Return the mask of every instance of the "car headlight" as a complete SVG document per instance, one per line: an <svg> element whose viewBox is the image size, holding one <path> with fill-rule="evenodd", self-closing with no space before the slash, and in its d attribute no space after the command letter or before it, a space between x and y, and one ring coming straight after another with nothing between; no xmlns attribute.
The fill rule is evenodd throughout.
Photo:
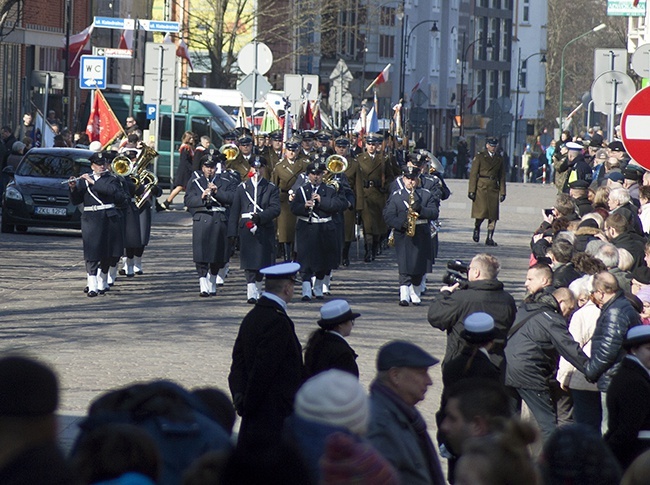
<svg viewBox="0 0 650 485"><path fill-rule="evenodd" d="M8 186L6 189L5 194L5 198L15 200L22 201L23 197L19 190L12 186Z"/></svg>

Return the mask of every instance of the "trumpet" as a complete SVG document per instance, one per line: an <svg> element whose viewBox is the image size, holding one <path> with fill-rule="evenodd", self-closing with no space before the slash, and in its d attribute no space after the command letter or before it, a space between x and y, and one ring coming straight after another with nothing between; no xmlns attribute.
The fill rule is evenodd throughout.
<svg viewBox="0 0 650 485"><path fill-rule="evenodd" d="M83 179L85 174L81 174L83 175L77 177L71 178L61 182L61 185L70 184L68 183L74 182L76 183ZM107 172L109 172L109 170L102 170L101 172L97 172L98 175L101 175ZM89 175L93 175L93 172L88 172L87 174Z"/></svg>

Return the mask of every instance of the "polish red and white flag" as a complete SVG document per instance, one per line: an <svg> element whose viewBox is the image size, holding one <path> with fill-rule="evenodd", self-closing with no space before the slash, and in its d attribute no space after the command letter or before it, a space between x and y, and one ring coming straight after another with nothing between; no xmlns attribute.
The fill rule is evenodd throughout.
<svg viewBox="0 0 650 485"><path fill-rule="evenodd" d="M366 89L365 91L368 91L374 86L382 84L388 81L389 77L389 71L391 66L390 62L379 74L373 81Z"/></svg>

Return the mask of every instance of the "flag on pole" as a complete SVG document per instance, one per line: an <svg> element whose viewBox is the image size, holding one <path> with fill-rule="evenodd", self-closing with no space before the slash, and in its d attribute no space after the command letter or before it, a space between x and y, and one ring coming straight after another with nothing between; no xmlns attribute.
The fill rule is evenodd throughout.
<svg viewBox="0 0 650 485"><path fill-rule="evenodd" d="M633 3L633 7L637 7L639 3L639 0L634 0Z"/></svg>
<svg viewBox="0 0 650 485"><path fill-rule="evenodd" d="M419 89L421 85L424 81L425 77L422 77L415 85L412 89L411 92L411 96Z"/></svg>
<svg viewBox="0 0 650 485"><path fill-rule="evenodd" d="M393 106L393 112L394 132L395 136L402 136L402 124L401 119L402 103L400 99L400 102Z"/></svg>
<svg viewBox="0 0 650 485"><path fill-rule="evenodd" d="M314 118L312 109L311 104L309 100L304 100L304 106L303 115L301 119L301 122L299 126L302 130L314 130Z"/></svg>
<svg viewBox="0 0 650 485"><path fill-rule="evenodd" d="M171 33L169 32L167 32L164 37L162 43L169 43L173 44L174 42L171 36Z"/></svg>
<svg viewBox="0 0 650 485"><path fill-rule="evenodd" d="M118 47L120 49L129 49L129 50L133 48L133 39L134 31L132 30L123 30L120 39Z"/></svg>
<svg viewBox="0 0 650 485"><path fill-rule="evenodd" d="M249 128L250 130L250 125L249 125L244 104L244 99L242 94L241 99L240 106L237 117L237 127Z"/></svg>
<svg viewBox="0 0 650 485"><path fill-rule="evenodd" d="M284 98L285 104L285 111L283 127L283 140L284 142L288 141L291 137L292 133L292 126L290 110L291 105L286 97Z"/></svg>
<svg viewBox="0 0 650 485"><path fill-rule="evenodd" d="M357 132L359 135L357 142L358 147L362 147L364 138L366 133L367 109L365 104L363 104L361 110L359 118L356 123L354 128L354 132Z"/></svg>
<svg viewBox="0 0 650 485"><path fill-rule="evenodd" d="M322 129L322 122L320 104L321 99L320 95L314 103L313 112L314 125L314 129L318 130Z"/></svg>
<svg viewBox="0 0 650 485"><path fill-rule="evenodd" d="M520 119L521 120L523 118L525 101L525 97L522 97L522 98L519 109L518 115L518 119Z"/></svg>
<svg viewBox="0 0 650 485"><path fill-rule="evenodd" d="M484 91L484 89L482 89L477 95L476 97L472 99L470 103L468 104L467 109L471 109L478 100Z"/></svg>
<svg viewBox="0 0 650 485"><path fill-rule="evenodd" d="M71 35L69 38L69 44L66 45L66 36L62 40L63 48L68 50L69 55L71 54L75 57L70 65L71 68L75 64L81 53L90 39L92 33L94 28L94 23L89 26L77 34Z"/></svg>
<svg viewBox="0 0 650 485"><path fill-rule="evenodd" d="M102 145L102 149L106 148L117 136L121 135L126 136L123 128L101 91L97 88L94 93L93 105L87 125L86 132L91 141L99 141Z"/></svg>
<svg viewBox="0 0 650 485"><path fill-rule="evenodd" d="M186 60L191 70L193 71L193 64L191 60L188 46L183 39L180 39L177 45L176 52L176 56Z"/></svg>
<svg viewBox="0 0 650 485"><path fill-rule="evenodd" d="M390 62L384 69L373 81L366 89L365 91L369 91L374 86L382 84L388 81L389 77L389 70L391 66Z"/></svg>
<svg viewBox="0 0 650 485"><path fill-rule="evenodd" d="M262 132L270 133L277 130L281 129L281 123L279 118L277 114L270 104L267 101L262 121L261 128L260 128Z"/></svg>

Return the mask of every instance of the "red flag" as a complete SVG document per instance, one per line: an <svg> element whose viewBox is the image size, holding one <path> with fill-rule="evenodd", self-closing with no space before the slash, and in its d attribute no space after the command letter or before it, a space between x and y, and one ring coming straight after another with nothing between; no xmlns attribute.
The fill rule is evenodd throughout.
<svg viewBox="0 0 650 485"><path fill-rule="evenodd" d="M103 149L111 143L117 136L121 134L125 135L123 128L100 90L96 89L94 95L94 100L89 119L87 125L86 132L91 141L100 141Z"/></svg>
<svg viewBox="0 0 650 485"><path fill-rule="evenodd" d="M176 54L176 56L180 57L186 60L187 60L189 66L193 71L193 65L190 56L189 49L187 45L184 41L183 39L180 39L177 45Z"/></svg>
<svg viewBox="0 0 650 485"><path fill-rule="evenodd" d="M373 86L382 84L388 81L389 77L389 70L391 66L390 62L384 69L366 89L365 91L366 91L370 90Z"/></svg>
<svg viewBox="0 0 650 485"><path fill-rule="evenodd" d="M69 36L69 43L70 44L66 45L66 36L62 40L63 48L68 50L69 56L73 58L73 60L70 65L70 66L74 65L79 56L90 39L92 33L94 28L94 24L91 25L80 32L80 33Z"/></svg>
<svg viewBox="0 0 650 485"><path fill-rule="evenodd" d="M133 37L134 31L132 30L124 30L121 35L120 40L118 47L120 49L132 49L133 43Z"/></svg>
<svg viewBox="0 0 650 485"><path fill-rule="evenodd" d="M639 0L634 0L633 2L633 6L636 7L638 6L639 2Z"/></svg>
<svg viewBox="0 0 650 485"><path fill-rule="evenodd" d="M309 100L305 100L305 105L304 112L301 121L300 128L303 130L310 130L314 129L314 118L313 113L311 108L311 104Z"/></svg>
<svg viewBox="0 0 650 485"><path fill-rule="evenodd" d="M467 109L471 109L471 108L478 100L482 94L484 90L485 89L482 89L475 98L471 100L471 102L467 105Z"/></svg>

